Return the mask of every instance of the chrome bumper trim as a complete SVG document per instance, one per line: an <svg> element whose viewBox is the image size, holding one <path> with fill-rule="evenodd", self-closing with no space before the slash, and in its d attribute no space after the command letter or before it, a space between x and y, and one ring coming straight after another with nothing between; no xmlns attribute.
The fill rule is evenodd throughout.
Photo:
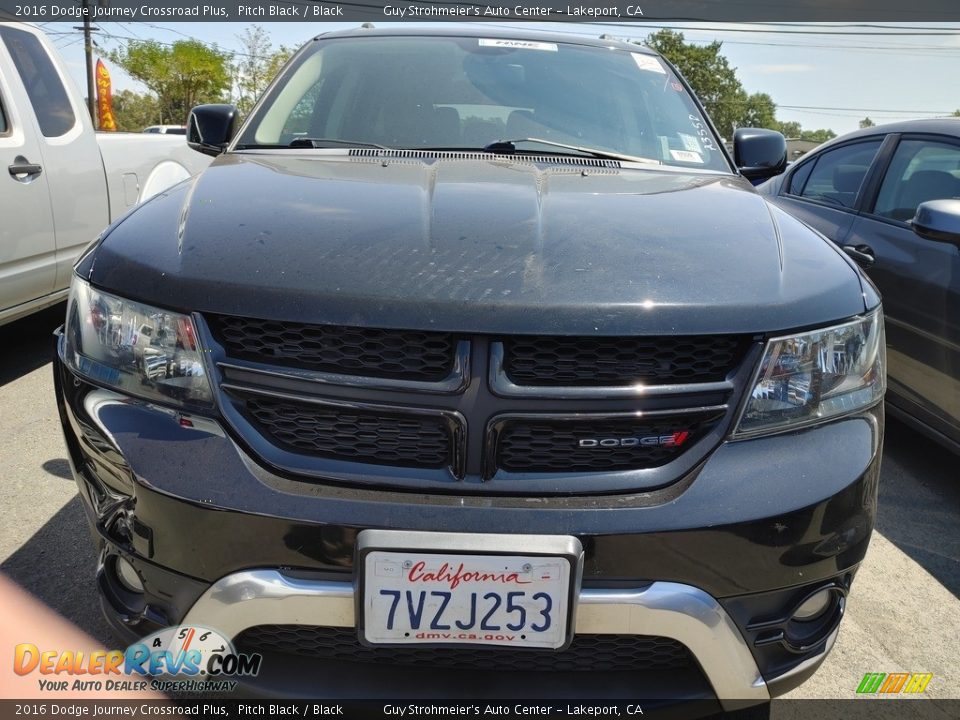
<svg viewBox="0 0 960 720"><path fill-rule="evenodd" d="M839 634L840 629L839 624L826 639L821 652L803 661L794 667L782 674L770 679L770 686L776 692L777 686L783 684L793 678L821 665L829 654L834 646Z"/></svg>
<svg viewBox="0 0 960 720"><path fill-rule="evenodd" d="M741 632L719 603L707 593L689 585L667 582L654 582L649 587L633 590L581 589L575 624L575 633L652 635L672 638L686 645L695 657L726 711L770 700L770 694ZM308 580L289 577L271 568L239 572L225 577L215 583L200 597L181 623L209 626L233 639L249 627L267 624L297 624L333 627L355 627L354 587L352 583Z"/></svg>

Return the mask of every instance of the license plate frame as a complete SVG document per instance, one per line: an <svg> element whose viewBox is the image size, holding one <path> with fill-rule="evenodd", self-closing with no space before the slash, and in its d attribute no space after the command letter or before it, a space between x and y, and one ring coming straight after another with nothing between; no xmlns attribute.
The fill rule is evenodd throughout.
<svg viewBox="0 0 960 720"><path fill-rule="evenodd" d="M355 557L355 616L359 643L372 648L404 647L471 648L494 650L504 647L533 652L552 652L565 650L573 640L577 604L582 580L583 549L578 539L572 536L540 535L477 534L386 530L365 530L358 534ZM371 560L382 558L384 553L393 555L480 556L485 560L492 557L523 558L540 558L547 562L556 560L568 578L562 613L565 624L563 641L549 647L527 644L511 644L493 641L460 641L456 639L434 640L414 638L385 640L376 638L370 639L367 634L367 577L368 557L377 552ZM371 631L375 636L379 629Z"/></svg>

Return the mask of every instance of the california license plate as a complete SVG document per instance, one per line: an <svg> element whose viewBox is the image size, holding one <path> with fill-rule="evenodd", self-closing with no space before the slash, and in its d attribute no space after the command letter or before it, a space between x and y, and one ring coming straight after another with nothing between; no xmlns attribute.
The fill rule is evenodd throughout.
<svg viewBox="0 0 960 720"><path fill-rule="evenodd" d="M488 645L549 649L560 648L567 644L575 563L565 556L489 555L438 552L370 550L363 557L362 637L368 644L433 644Z"/></svg>
<svg viewBox="0 0 960 720"><path fill-rule="evenodd" d="M496 645L520 648L558 649L568 644L581 551L576 538L537 538L538 545L557 549L558 555L496 554L475 554L420 547L427 543L464 537L456 534L437 535L418 533L404 536L409 550L364 548L358 557L358 570L362 570L359 610L361 640L371 645ZM524 539L507 536L473 536L467 541L470 546L503 548L507 537L524 550L531 549ZM392 531L366 531L362 534L393 539Z"/></svg>

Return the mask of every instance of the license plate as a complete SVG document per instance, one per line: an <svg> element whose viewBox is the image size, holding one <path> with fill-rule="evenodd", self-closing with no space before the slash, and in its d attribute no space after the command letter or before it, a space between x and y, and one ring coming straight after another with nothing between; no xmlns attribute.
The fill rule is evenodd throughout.
<svg viewBox="0 0 960 720"><path fill-rule="evenodd" d="M386 551L372 550L363 557L362 637L368 644L431 644L484 645L552 649L563 647L568 640L573 564L567 556L488 555L413 551Z"/></svg>

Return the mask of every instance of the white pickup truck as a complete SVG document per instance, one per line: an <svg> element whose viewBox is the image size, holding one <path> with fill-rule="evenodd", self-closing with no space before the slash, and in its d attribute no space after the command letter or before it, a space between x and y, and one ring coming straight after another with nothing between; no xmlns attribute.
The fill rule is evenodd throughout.
<svg viewBox="0 0 960 720"><path fill-rule="evenodd" d="M95 133L84 102L55 50L40 29L22 24L0 23L0 325L58 302L66 296L73 265L79 254L108 224L131 207L202 170L211 159L189 149L183 135Z"/></svg>

